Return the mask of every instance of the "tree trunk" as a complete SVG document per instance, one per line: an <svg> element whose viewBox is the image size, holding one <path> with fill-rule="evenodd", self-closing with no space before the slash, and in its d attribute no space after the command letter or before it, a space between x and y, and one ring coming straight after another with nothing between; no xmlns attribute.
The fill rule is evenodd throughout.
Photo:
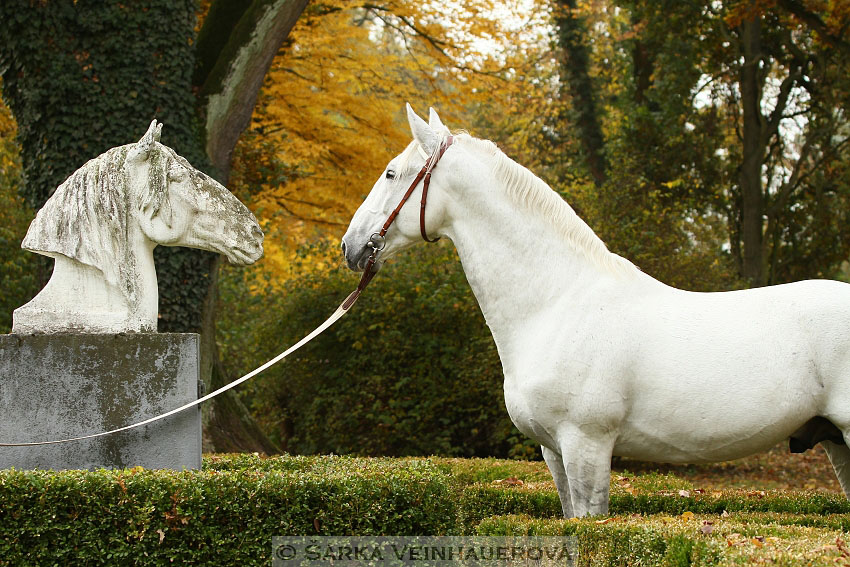
<svg viewBox="0 0 850 567"><path fill-rule="evenodd" d="M604 140L598 115L592 79L589 70L589 51L585 43L587 32L584 22L577 16L576 0L555 0L555 23L557 27L557 37L560 50L561 89L562 99L569 98L572 102L574 121L578 129L586 166L596 186L602 186L607 179L608 164L604 149Z"/></svg>
<svg viewBox="0 0 850 567"><path fill-rule="evenodd" d="M241 134L249 124L263 80L277 52L307 5L308 0L283 0L227 1L221 0L212 6L199 36L198 53L193 82L199 93L198 108L204 123L204 140L206 152L221 182L226 185L229 177L232 152ZM254 451L279 454L280 449L262 432L234 391L230 389L204 411L204 444L207 451ZM216 341L217 289L216 284L221 257L212 265L208 296L205 302L202 320L201 345L205 388L211 391L224 386L232 380L221 361ZM221 33L230 26L228 34Z"/></svg>
<svg viewBox="0 0 850 567"><path fill-rule="evenodd" d="M40 207L55 187L82 164L111 147L136 141L154 117L164 123L162 140L203 171L213 168L226 179L231 151L249 121L264 76L281 44L308 0L215 0L207 22L216 30L207 33L201 57L206 65L199 71L195 67L195 0L147 0L131 3L109 0L95 2L4 0L0 4L0 64L4 96L18 123L26 183L21 192L32 206ZM160 295L160 331L201 333L201 367L206 390L226 384L215 343L216 276L220 259L213 254L189 249L158 247L156 255ZM207 450L275 451L274 447L261 433L232 390L206 408ZM205 94L199 97L200 86L192 81L200 80ZM214 101L216 112L208 111L209 102ZM212 141L215 155L206 154Z"/></svg>
<svg viewBox="0 0 850 567"><path fill-rule="evenodd" d="M764 270L763 231L764 201L762 183L762 169L765 153L763 130L763 117L760 107L762 86L762 73L759 66L762 58L760 40L760 21L755 19L741 23L741 41L743 57L739 79L743 117L742 134L742 161L739 172L739 186L741 193L741 234L742 248L741 275L757 286L765 284Z"/></svg>

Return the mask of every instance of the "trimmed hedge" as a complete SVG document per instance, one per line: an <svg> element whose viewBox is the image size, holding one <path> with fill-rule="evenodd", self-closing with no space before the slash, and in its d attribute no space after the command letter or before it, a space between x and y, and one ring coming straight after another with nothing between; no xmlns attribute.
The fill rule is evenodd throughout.
<svg viewBox="0 0 850 567"><path fill-rule="evenodd" d="M620 494L612 492L610 500L610 513L615 514L631 513L652 514L680 514L686 511L697 513L720 513L724 511L781 512L804 514L823 514L850 513L850 502L842 495L818 492L762 491L725 490L709 493L695 494L686 498L667 493L652 493Z"/></svg>
<svg viewBox="0 0 850 567"><path fill-rule="evenodd" d="M631 515L602 519L550 520L521 516L503 516L484 519L475 530L480 535L560 535L577 537L577 566L661 565L673 566L706 565L772 564L787 565L828 565L845 564L850 556L844 518L803 516L769 513L763 514L701 515L687 514L680 516L659 515L651 516ZM810 521L810 526L800 525Z"/></svg>
<svg viewBox="0 0 850 567"><path fill-rule="evenodd" d="M842 532L850 530L850 504L840 495L811 492L754 491L732 490L704 492L693 490L687 482L670 475L613 476L610 517L568 521L560 518L560 504L544 463L480 459L420 458L395 459L328 456L291 456L264 458L254 455L220 455L205 457L203 470L182 472L135 469L112 471L0 471L0 565L104 564L159 565L172 561L192 565L269 565L273 535L410 535L507 534L576 535L579 539L580 564L686 564L690 561L712 564L733 563L752 551L765 560L794 563L797 551L813 554L819 549L832 558L844 553ZM710 535L701 532L705 521L713 522Z"/></svg>
<svg viewBox="0 0 850 567"><path fill-rule="evenodd" d="M229 471L207 467L198 473L135 469L116 471L0 471L0 565L92 565L105 563L127 565L160 565L170 562L192 565L268 565L273 535L416 534L448 534L454 529L458 506L455 483L450 476L427 461L400 462L387 459L358 459L330 457L312 459L276 459L263 471L241 466L238 458Z"/></svg>

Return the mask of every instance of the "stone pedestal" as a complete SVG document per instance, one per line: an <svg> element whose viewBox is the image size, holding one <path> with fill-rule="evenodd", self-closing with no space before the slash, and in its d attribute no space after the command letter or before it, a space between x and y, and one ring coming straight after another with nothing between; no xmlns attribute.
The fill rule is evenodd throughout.
<svg viewBox="0 0 850 567"><path fill-rule="evenodd" d="M115 429L165 412L197 399L200 379L199 336L195 334L128 333L115 335L83 334L0 335L0 442L27 442L68 438ZM191 408L149 425L116 434L62 444L27 447L0 447L0 468L35 469L81 469L141 467L147 468L196 469L201 466L201 416L199 408Z"/></svg>

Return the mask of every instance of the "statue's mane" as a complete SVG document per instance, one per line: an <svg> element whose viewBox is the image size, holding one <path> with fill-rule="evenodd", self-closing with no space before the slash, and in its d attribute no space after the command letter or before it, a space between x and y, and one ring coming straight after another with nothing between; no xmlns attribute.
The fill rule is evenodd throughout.
<svg viewBox="0 0 850 567"><path fill-rule="evenodd" d="M131 307L137 306L139 301L136 261L129 244L129 234L132 205L142 208L152 205L151 215L156 215L163 205L167 206L165 175L168 159L166 147L156 143L151 154L151 163L145 192L137 198L130 194L130 181L125 162L133 144L116 147L87 162L58 187L33 220L22 243L23 249L53 257L61 255L99 270L107 282L119 288Z"/></svg>

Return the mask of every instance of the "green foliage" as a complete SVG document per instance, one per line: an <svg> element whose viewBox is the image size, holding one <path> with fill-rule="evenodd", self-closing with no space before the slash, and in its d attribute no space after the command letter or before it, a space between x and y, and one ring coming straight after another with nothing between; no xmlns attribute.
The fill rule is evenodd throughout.
<svg viewBox="0 0 850 567"><path fill-rule="evenodd" d="M796 492L770 491L751 494L745 491L728 490L715 494L693 494L688 497L682 497L677 492L640 492L633 494L612 491L610 502L610 511L615 514L630 513L653 514L679 514L689 511L696 513L721 513L725 511L758 511L785 512L803 514L829 514L850 512L850 504L842 495L813 492L800 493Z"/></svg>
<svg viewBox="0 0 850 567"><path fill-rule="evenodd" d="M0 302L0 332L6 333L11 330L13 310L28 301L38 290L36 274L43 265L38 256L22 250L20 245L34 213L23 202L17 193L21 182L21 170L18 146L14 140L14 123L6 107L0 107L0 214L2 218L0 222L0 288L3 292Z"/></svg>
<svg viewBox="0 0 850 567"><path fill-rule="evenodd" d="M534 448L512 428L503 402L503 377L495 346L451 247L443 245L417 248L398 261L387 264L355 307L337 325L287 360L244 386L244 398L267 434L289 452L370 455L527 456ZM286 282L281 290L260 280L264 272L224 272L221 284L222 302L240 308L221 311L219 342L232 375L243 374L288 347L324 320L355 287L358 277L342 267L329 270L314 263L317 256L338 264L338 251L326 243L302 251L305 263L292 267L301 276ZM250 287L262 288L262 293L250 293Z"/></svg>
<svg viewBox="0 0 850 567"><path fill-rule="evenodd" d="M834 277L850 250L847 213L850 188L846 106L850 90L847 69L848 45L822 32L846 28L850 12L831 3L693 3L668 0L617 0L600 5L579 3L572 27L586 21L581 32L557 36L566 52L576 44L590 47L589 76L576 83L576 67L563 71L561 102L566 108L551 125L557 144L542 139L542 153L556 149L566 166L553 181L586 215L586 220L615 251L627 257L650 274L670 284L699 291L736 288L755 283L777 283L815 277ZM752 101L742 94L742 20L759 21L758 84ZM744 173L743 106L759 108L755 172ZM746 227L761 233L758 249L758 276L750 282L739 276L756 268L743 269ZM753 221L743 211L743 178L757 184L758 213ZM580 158L597 152L609 166L602 176ZM598 124L597 131L588 132L587 123ZM551 0L553 6L577 3Z"/></svg>
<svg viewBox="0 0 850 567"><path fill-rule="evenodd" d="M9 0L0 7L0 69L3 75L4 99L17 119L26 183L24 194L31 207L40 207L54 189L85 162L112 147L138 140L154 117L164 124L162 142L172 147L197 166L204 166L205 159L196 142L197 134L191 83L195 6L193 0L147 0L141 3L64 1L42 3L25 0Z"/></svg>
<svg viewBox="0 0 850 567"><path fill-rule="evenodd" d="M260 470L236 466L219 470L207 463L202 472L131 469L115 471L0 471L0 563L13 565L96 564L146 565L181 564L224 565L268 565L273 535L411 534L447 534L453 528L457 505L452 479L428 462L327 458Z"/></svg>
<svg viewBox="0 0 850 567"><path fill-rule="evenodd" d="M489 483L509 478L514 478L527 483L551 482L551 476L545 463L539 460L533 461L508 460L489 458L431 458L431 460L444 469L460 482L464 484Z"/></svg>
<svg viewBox="0 0 850 567"><path fill-rule="evenodd" d="M490 516L512 514L526 514L536 518L563 518L563 513L559 498L552 484L544 485L518 486L487 483L477 483L464 487L461 498L463 505L460 510L459 523L466 529L473 529L484 519Z"/></svg>
<svg viewBox="0 0 850 567"><path fill-rule="evenodd" d="M59 184L88 160L110 148L138 140L154 117L164 124L162 139L202 171L209 168L200 140L191 81L194 63L193 46L196 1L190 0L145 0L141 2L63 0L46 2L11 0L0 3L0 73L3 79L3 97L17 120L24 181L21 192L29 206L39 208ZM157 251L157 265L160 276L161 331L197 330L200 326L201 307L207 293L211 255L188 250L164 249Z"/></svg>
<svg viewBox="0 0 850 567"><path fill-rule="evenodd" d="M572 536L577 538L577 565L611 566L620 565L661 565L670 566L764 564L826 566L844 562L850 553L844 539L846 535L841 524L829 517L803 516L770 513L766 514L686 515L682 517L660 516L640 516L614 517L604 520L548 520L522 515L490 517L477 526L477 534L490 536L505 535ZM811 524L797 524L803 518Z"/></svg>

